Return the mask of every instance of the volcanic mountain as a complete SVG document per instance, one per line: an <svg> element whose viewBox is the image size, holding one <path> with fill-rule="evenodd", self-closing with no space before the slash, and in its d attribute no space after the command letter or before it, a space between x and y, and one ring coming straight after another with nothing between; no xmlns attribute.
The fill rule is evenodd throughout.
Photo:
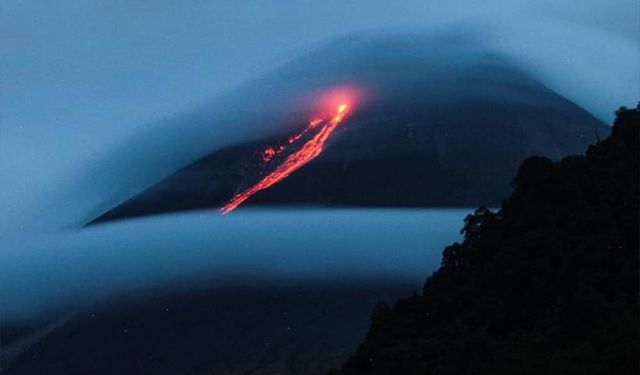
<svg viewBox="0 0 640 375"><path fill-rule="evenodd" d="M579 152L609 133L609 128L580 107L547 87L508 58L471 41L447 34L429 38L399 36L359 35L328 43L231 94L232 100L254 103L300 98L314 91L343 86L354 87L363 95L350 109L349 115L327 141L319 155L281 181L250 196L242 206L295 204L329 206L385 206L420 207L497 205L510 191L510 181L522 161L531 155L542 155L555 159ZM98 216L93 222L194 209L218 209L235 195L260 181L286 154L265 164L264 151L284 144L312 120L310 112L301 111L264 117L248 109L237 121L275 122L272 135L210 151L134 196ZM304 143L288 145L289 156Z"/></svg>

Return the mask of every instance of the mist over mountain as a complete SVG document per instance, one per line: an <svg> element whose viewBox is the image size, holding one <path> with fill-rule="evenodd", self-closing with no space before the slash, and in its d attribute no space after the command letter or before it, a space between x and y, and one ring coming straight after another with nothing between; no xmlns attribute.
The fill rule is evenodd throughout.
<svg viewBox="0 0 640 375"><path fill-rule="evenodd" d="M428 36L414 35L361 34L331 42L224 98L219 108L233 108L232 103L242 103L244 108L257 108L249 113L228 111L225 116L243 124L254 122L260 127L272 122L272 135L255 136L255 141L241 143L213 151L99 217L97 221L174 211L219 207L240 190L258 181L260 177L260 150L280 142L306 123L310 115L307 98L315 91L347 84L363 91L363 99L353 108L353 114L332 138L320 156L282 182L251 197L245 204L289 204L426 207L443 206L495 205L510 191L509 180L526 156L545 155L555 159L581 152L587 145L608 134L609 128L578 106L548 88L519 68L516 63L470 38L449 31ZM281 105L271 105L278 111L264 112L258 103L265 101Z"/></svg>
<svg viewBox="0 0 640 375"><path fill-rule="evenodd" d="M0 375L220 374L283 375L323 374L343 365L342 373L532 374L637 374L638 341L638 109L626 110L640 99L640 6L639 0L404 0L258 0L224 1L23 0L3 2L0 20Z"/></svg>
<svg viewBox="0 0 640 375"><path fill-rule="evenodd" d="M279 121L262 123L225 120L230 114L240 120L246 112L265 110L260 101L219 106L219 98L327 41L357 33L414 31L425 36L445 29L476 40L474 44L511 58L516 66L609 124L613 116L611 108L634 104L639 93L638 3L631 0L589 0L577 6L572 1L464 1L460 2L409 0L394 4L380 0L301 2L249 0L238 4L193 0L183 4L163 0L151 6L142 3L62 0L46 6L35 0L7 3L0 14L3 36L0 41L6 53L0 56L4 73L0 146L0 202L5 214L0 217L0 240L6 241L68 228L76 228L206 154L223 147L262 138ZM438 47L429 50L437 56L443 49ZM272 97L263 97L266 108Z"/></svg>

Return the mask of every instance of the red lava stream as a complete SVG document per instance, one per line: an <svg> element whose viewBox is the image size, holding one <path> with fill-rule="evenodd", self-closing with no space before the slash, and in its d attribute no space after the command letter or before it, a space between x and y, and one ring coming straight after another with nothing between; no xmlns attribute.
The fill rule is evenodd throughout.
<svg viewBox="0 0 640 375"><path fill-rule="evenodd" d="M332 115L310 121L306 127L299 133L293 136L288 139L288 144L294 143L306 133L314 128L321 127L315 135L311 138L298 150L287 156L285 160L258 182L250 187L238 193L224 206L219 210L223 214L227 214L235 209L250 197L259 191L278 183L315 158L322 152L325 144L335 130L343 121L350 109L348 104L344 103L339 105L335 112ZM277 148L269 147L263 151L262 158L263 162L268 162L281 152L283 151L285 146L281 146Z"/></svg>

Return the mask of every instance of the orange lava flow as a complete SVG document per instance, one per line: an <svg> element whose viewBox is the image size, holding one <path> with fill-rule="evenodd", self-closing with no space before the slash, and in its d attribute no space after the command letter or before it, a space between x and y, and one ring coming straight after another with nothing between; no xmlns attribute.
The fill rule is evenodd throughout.
<svg viewBox="0 0 640 375"><path fill-rule="evenodd" d="M333 115L311 121L303 131L289 138L288 144L292 144L310 130L322 125L319 131L298 150L286 157L286 159L271 172L254 185L237 194L224 206L219 210L223 214L227 214L235 209L250 197L259 191L267 188L281 181L303 166L307 163L315 158L321 153L326 142L335 130L342 122L347 114L349 108L347 104L341 104L337 109ZM263 161L268 161L285 148L281 147L276 149L270 147L263 151Z"/></svg>
<svg viewBox="0 0 640 375"><path fill-rule="evenodd" d="M286 145L282 145L278 147L273 147L269 146L262 151L261 157L263 162L267 163L273 159L273 158L281 153L286 149ZM316 127L323 122L323 119L315 119L309 122L309 124L302 131L295 135L288 138L287 144L291 144L299 139L310 130L314 129Z"/></svg>

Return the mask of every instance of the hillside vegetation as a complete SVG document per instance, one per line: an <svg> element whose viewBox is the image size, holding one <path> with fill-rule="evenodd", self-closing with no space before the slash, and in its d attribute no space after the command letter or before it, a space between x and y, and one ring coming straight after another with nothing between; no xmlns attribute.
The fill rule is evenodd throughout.
<svg viewBox="0 0 640 375"><path fill-rule="evenodd" d="M338 374L639 374L639 221L638 216L640 107L635 109L620 108L610 137L590 147L584 156L572 156L556 162L540 157L531 157L523 163L513 183L514 191L497 213L481 207L464 221L464 242L453 244L444 250L441 268L428 278L422 292L397 302L393 308L380 303L373 314L370 329L364 341Z"/></svg>

